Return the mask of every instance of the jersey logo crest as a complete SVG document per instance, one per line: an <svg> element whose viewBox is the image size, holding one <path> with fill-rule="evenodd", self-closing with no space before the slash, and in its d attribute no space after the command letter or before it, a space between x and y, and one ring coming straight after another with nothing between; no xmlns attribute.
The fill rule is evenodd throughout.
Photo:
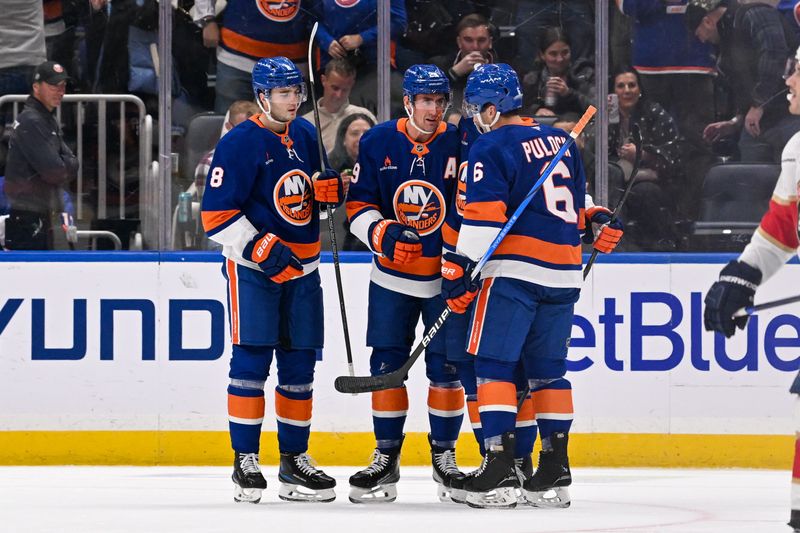
<svg viewBox="0 0 800 533"><path fill-rule="evenodd" d="M459 168L458 183L456 195L456 200L455 204L457 213L463 218L466 205L466 197L467 175L468 162L465 161L461 163Z"/></svg>
<svg viewBox="0 0 800 533"><path fill-rule="evenodd" d="M446 210L446 205L443 194L436 187L429 183L421 180L408 180L399 186L394 196L394 208L397 219L400 223L415 228L422 237L438 230L444 221Z"/></svg>
<svg viewBox="0 0 800 533"><path fill-rule="evenodd" d="M312 195L313 188L311 180L306 173L298 169L293 169L283 175L277 182L274 189L274 203L278 212L284 220L295 226L304 226L310 222L313 208Z"/></svg>
<svg viewBox="0 0 800 533"><path fill-rule="evenodd" d="M361 0L335 0L336 5L343 8L348 8L356 6L360 1Z"/></svg>
<svg viewBox="0 0 800 533"><path fill-rule="evenodd" d="M288 22L295 18L299 10L300 4L300 0L255 0L257 6L259 10L267 19L278 22Z"/></svg>

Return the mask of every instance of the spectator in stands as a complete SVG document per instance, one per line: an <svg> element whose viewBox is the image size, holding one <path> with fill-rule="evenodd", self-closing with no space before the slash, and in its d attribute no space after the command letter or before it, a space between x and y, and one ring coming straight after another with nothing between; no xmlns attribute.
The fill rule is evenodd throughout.
<svg viewBox="0 0 800 533"><path fill-rule="evenodd" d="M330 59L348 57L356 67L359 82L351 94L351 100L360 106L368 108L374 113L377 109L377 10L378 0L361 0L357 2L336 0L320 0L320 24L317 36L317 41L321 51L321 58L323 67ZM390 37L392 42L391 49L391 97L393 106L401 106L402 98L402 75L396 71L396 64L394 56L395 44L405 30L406 24L405 4L403 0L390 0Z"/></svg>
<svg viewBox="0 0 800 533"><path fill-rule="evenodd" d="M779 0L776 7L786 19L788 21L789 25L794 31L798 39L800 39L800 1L796 0Z"/></svg>
<svg viewBox="0 0 800 533"><path fill-rule="evenodd" d="M640 75L643 90L651 101L658 102L675 118L682 134L696 146L700 146L704 127L713 120L713 80L714 68L713 47L707 43L702 43L692 34L687 31L684 19L688 0L676 0L666 3L643 0L618 0L619 10L633 19L633 65Z"/></svg>
<svg viewBox="0 0 800 533"><path fill-rule="evenodd" d="M73 59L75 39L75 20L77 16L77 7L72 1L58 0L43 0L44 18L44 27L47 55L47 59L54 61L71 69L73 65Z"/></svg>
<svg viewBox="0 0 800 533"><path fill-rule="evenodd" d="M36 66L46 59L45 38L43 28L44 21L42 3L28 0L8 0L3 3L3 14L0 18L0 74L0 96L8 94L27 94L30 89L30 84Z"/></svg>
<svg viewBox="0 0 800 533"><path fill-rule="evenodd" d="M517 54L512 62L519 73L521 78L534 67L542 32L549 27L562 27L573 39L572 54L575 61L580 59L594 62L594 0L499 0L490 19L497 25L512 26L517 37Z"/></svg>
<svg viewBox="0 0 800 533"><path fill-rule="evenodd" d="M458 113L463 97L463 92L467 79L474 69L476 65L497 62L493 47L492 31L489 21L482 15L473 13L467 15L460 20L456 28L456 40L457 50L430 58L430 62L445 71L450 79L450 85L453 95L451 101L455 103L455 108L450 108L454 113Z"/></svg>
<svg viewBox="0 0 800 533"><path fill-rule="evenodd" d="M523 92L525 96L525 108L529 113L542 116L551 116L569 113L576 113L580 116L594 100L594 67L590 62L583 60L572 61L571 48L571 40L561 27L550 27L541 32L538 57L533 69L523 79Z"/></svg>
<svg viewBox="0 0 800 533"><path fill-rule="evenodd" d="M360 113L355 113L342 120L337 130L334 148L329 154L329 161L331 168L341 173L347 170L352 170L357 160L359 147L359 141L364 132L365 132L376 124L374 117L370 114Z"/></svg>
<svg viewBox="0 0 800 533"><path fill-rule="evenodd" d="M675 247L673 221L675 208L672 194L681 184L678 160L680 135L675 121L659 103L643 98L639 74L631 66L617 71L613 78L613 93L617 96L619 104L619 122L609 124L608 140L609 160L617 162L623 169L625 182L630 179L637 151L630 135L635 124L640 130L642 141L641 163L633 187L625 205L626 229L634 228L631 238L651 250L669 250ZM612 192L610 204L615 205L619 197L619 192L625 188L625 183L608 183Z"/></svg>
<svg viewBox="0 0 800 533"><path fill-rule="evenodd" d="M221 28L218 22L214 0L196 0L194 20L203 30L203 41L208 48L217 48L217 64L215 112L222 114L236 100L252 98L251 72L256 61L263 57L283 56L289 58L302 70L307 72L307 53L310 21L313 15L298 2L274 2L247 0L228 0Z"/></svg>
<svg viewBox="0 0 800 533"><path fill-rule="evenodd" d="M706 141L712 143L723 137L737 135L741 161L779 161L782 148L793 134L800 129L800 117L788 114L785 98L786 90L782 78L786 62L795 46L794 33L783 16L774 7L762 3L742 4L736 0L690 0L685 18L688 29L702 42L716 45L719 50L719 71L726 77L735 106L734 117L729 120L711 123L704 128L703 136Z"/></svg>
<svg viewBox="0 0 800 533"><path fill-rule="evenodd" d="M62 189L77 176L79 162L64 142L60 127L55 117L55 109L60 105L64 95L68 76L64 68L58 63L47 61L36 67L30 95L22 112L18 117L11 135L6 170L5 192L10 202L11 208L6 224L5 248L13 250L47 250L53 248L51 216L64 211Z"/></svg>
<svg viewBox="0 0 800 533"><path fill-rule="evenodd" d="M356 113L345 118L341 123L337 131L334 149L329 155L330 166L341 174L347 192L349 185L358 156L360 137L369 129L377 123L371 115ZM344 209L338 209L334 214L334 225L337 237L337 243L342 251L365 251L369 250L361 241L350 232L350 225ZM324 229L328 226L324 223L321 235L322 248L326 250L330 250L330 241L329 232Z"/></svg>
<svg viewBox="0 0 800 533"><path fill-rule="evenodd" d="M347 58L335 58L327 63L324 73L320 77L320 81L323 87L323 95L318 101L320 126L325 150L330 154L334 147L339 126L345 118L354 114L361 114L369 116L374 124L376 120L372 112L365 108L350 104L349 97L352 89L356 83L356 70ZM313 110L302 117L314 123Z"/></svg>

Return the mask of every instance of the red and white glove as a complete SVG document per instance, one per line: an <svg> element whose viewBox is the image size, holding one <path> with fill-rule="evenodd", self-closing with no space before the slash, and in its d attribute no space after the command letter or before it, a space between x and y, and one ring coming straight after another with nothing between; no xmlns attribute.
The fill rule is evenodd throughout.
<svg viewBox="0 0 800 533"><path fill-rule="evenodd" d="M407 264L416 261L422 254L422 244L416 230L393 220L383 219L372 224L369 231L372 248L375 252L383 255L395 264Z"/></svg>
<svg viewBox="0 0 800 533"><path fill-rule="evenodd" d="M441 294L452 311L459 314L463 314L477 295L478 285L470 278L476 263L464 256L450 252L446 252L443 257L444 261L441 269L442 277Z"/></svg>
<svg viewBox="0 0 800 533"><path fill-rule="evenodd" d="M617 216L612 222L612 213L609 209L600 206L596 206L587 210L586 214L588 225L595 224L599 226L599 230L593 244L594 249L602 253L611 253L620 241L624 233L624 225L621 219Z"/></svg>

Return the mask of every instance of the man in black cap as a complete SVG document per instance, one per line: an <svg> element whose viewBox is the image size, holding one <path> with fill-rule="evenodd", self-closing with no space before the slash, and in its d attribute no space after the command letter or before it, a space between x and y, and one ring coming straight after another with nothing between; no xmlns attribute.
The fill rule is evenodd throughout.
<svg viewBox="0 0 800 533"><path fill-rule="evenodd" d="M54 248L51 219L52 215L63 211L62 188L77 175L79 162L64 141L60 127L55 117L55 109L60 105L64 95L68 76L64 68L58 63L46 61L36 68L32 85L32 92L16 121L10 139L5 181L5 191L11 206L10 215L6 222L5 248L12 250L46 250Z"/></svg>
<svg viewBox="0 0 800 533"><path fill-rule="evenodd" d="M736 0L689 0L685 20L689 29L700 41L717 45L719 53L718 70L727 80L733 99L735 116L731 119L710 124L704 129L703 138L711 144L722 137L738 135L741 161L780 161L781 150L791 136L800 129L800 117L790 115L786 109L785 88L782 78L786 62L796 47L794 32L788 26L785 19L773 6L760 2L744 4Z"/></svg>

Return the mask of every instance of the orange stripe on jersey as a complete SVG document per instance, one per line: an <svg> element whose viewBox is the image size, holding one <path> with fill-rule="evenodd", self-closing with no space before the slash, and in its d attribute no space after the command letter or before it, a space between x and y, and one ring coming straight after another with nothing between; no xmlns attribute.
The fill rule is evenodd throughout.
<svg viewBox="0 0 800 533"><path fill-rule="evenodd" d="M500 201L494 201L492 202L472 202L467 204L464 213L464 220L471 220L497 222L503 224L508 220L506 213L507 207L505 203Z"/></svg>
<svg viewBox="0 0 800 533"><path fill-rule="evenodd" d="M468 401L466 402L468 413L469 419L471 424L480 424L480 415L478 407L478 400Z"/></svg>
<svg viewBox="0 0 800 533"><path fill-rule="evenodd" d="M447 388L430 386L428 394L428 405L430 408L442 411L453 411L463 409L465 400L464 391L462 387L454 388Z"/></svg>
<svg viewBox="0 0 800 533"><path fill-rule="evenodd" d="M227 28L223 27L220 33L221 39L223 44L232 49L256 58L268 57L285 56L293 60L304 59L307 49L307 41L284 44L264 42L242 35Z"/></svg>
<svg viewBox="0 0 800 533"><path fill-rule="evenodd" d="M229 259L226 259L226 271L229 279L228 284L230 307L230 321L232 344L240 344L240 339L239 304L238 297L238 280L236 263Z"/></svg>
<svg viewBox="0 0 800 533"><path fill-rule="evenodd" d="M798 209L797 200L787 204L779 203L774 197L770 200L768 212L763 216L761 223L761 229L787 251L795 251L800 244L797 231L798 225Z"/></svg>
<svg viewBox="0 0 800 533"><path fill-rule="evenodd" d="M285 245L289 247L292 251L301 261L318 256L321 250L321 243L319 240L314 243L295 243L282 241Z"/></svg>
<svg viewBox="0 0 800 533"><path fill-rule="evenodd" d="M263 396L251 397L246 397L228 394L228 414L232 417L243 419L260 419L264 417L265 404L265 400Z"/></svg>
<svg viewBox="0 0 800 533"><path fill-rule="evenodd" d="M580 246L564 245L552 243L531 237L516 235L507 235L500 243L493 255L515 255L529 257L555 264L566 265L572 265L581 264L582 259Z"/></svg>
<svg viewBox="0 0 800 533"><path fill-rule="evenodd" d="M275 410L276 416L280 418L304 422L310 421L312 413L312 398L303 400L291 399L284 396L275 390Z"/></svg>
<svg viewBox="0 0 800 533"><path fill-rule="evenodd" d="M444 243L450 247L455 248L458 240L459 233L455 230L446 222L442 225L441 234Z"/></svg>
<svg viewBox="0 0 800 533"><path fill-rule="evenodd" d="M63 6L61 0L52 0L50 1L45 1L43 5L44 19L45 22L62 17L63 15Z"/></svg>
<svg viewBox="0 0 800 533"><path fill-rule="evenodd" d="M581 208L579 209L578 218L578 230L583 232L586 228L586 212L585 208Z"/></svg>
<svg viewBox="0 0 800 533"><path fill-rule="evenodd" d="M378 257L380 264L390 271L421 276L429 276L441 274L441 255L434 257L421 257L412 263L404 264L397 264L390 261L384 257Z"/></svg>
<svg viewBox="0 0 800 533"><path fill-rule="evenodd" d="M213 211L202 211L201 215L204 231L209 232L228 221L232 218L240 213L240 210L234 209L235 210Z"/></svg>
<svg viewBox="0 0 800 533"><path fill-rule="evenodd" d="M346 204L346 213L349 221L357 213L362 210L366 208L372 208L379 212L379 207L375 204L370 203L366 202L354 201L348 201Z"/></svg>
<svg viewBox="0 0 800 533"><path fill-rule="evenodd" d="M535 392L533 395L537 413L547 413L570 414L574 412L573 408L572 395L571 389L547 389Z"/></svg>
<svg viewBox="0 0 800 533"><path fill-rule="evenodd" d="M528 398L523 401L522 405L518 411L516 421L531 421L535 420L535 414L534 403L533 398Z"/></svg>
<svg viewBox="0 0 800 533"><path fill-rule="evenodd" d="M478 384L478 401L479 407L498 405L514 407L516 411L516 389L514 384L510 382L500 381Z"/></svg>
<svg viewBox="0 0 800 533"><path fill-rule="evenodd" d="M379 391L372 392L372 407L373 411L387 411L392 412L403 411L407 411L409 406L407 389L404 387Z"/></svg>
<svg viewBox="0 0 800 533"><path fill-rule="evenodd" d="M488 278L484 281L478 296L472 323L468 347L467 351L473 355L477 354L480 342L488 301L491 286L493 282L493 278Z"/></svg>

